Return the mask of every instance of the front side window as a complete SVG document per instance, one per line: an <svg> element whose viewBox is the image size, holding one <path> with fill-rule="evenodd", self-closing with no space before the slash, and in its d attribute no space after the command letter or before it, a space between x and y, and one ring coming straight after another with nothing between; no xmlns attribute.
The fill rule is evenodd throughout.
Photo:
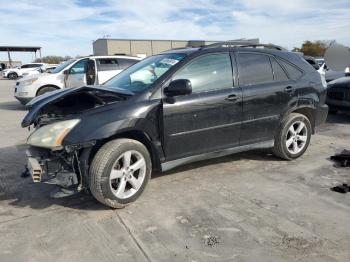
<svg viewBox="0 0 350 262"><path fill-rule="evenodd" d="M21 67L22 69L29 68L29 65L22 65Z"/></svg>
<svg viewBox="0 0 350 262"><path fill-rule="evenodd" d="M141 92L147 89L158 79L166 72L184 58L187 54L168 53L170 54L162 54L148 57L123 71L104 84L106 86L112 88L114 87L128 90L134 92Z"/></svg>
<svg viewBox="0 0 350 262"><path fill-rule="evenodd" d="M267 83L273 81L273 74L271 64L269 58L269 56L261 54L245 53L238 53L239 75L239 81L240 85L253 85Z"/></svg>
<svg viewBox="0 0 350 262"><path fill-rule="evenodd" d="M217 54L204 55L200 57L193 60L193 61L186 65L178 72L174 75L173 80L180 79L186 79L190 80L192 87L192 93L197 93L209 91L214 90L232 88L233 86L233 82L232 69L230 55L227 53L223 53Z"/></svg>
<svg viewBox="0 0 350 262"><path fill-rule="evenodd" d="M74 65L72 66L69 73L72 74L85 74L86 72L87 63L88 59L84 59L79 61Z"/></svg>

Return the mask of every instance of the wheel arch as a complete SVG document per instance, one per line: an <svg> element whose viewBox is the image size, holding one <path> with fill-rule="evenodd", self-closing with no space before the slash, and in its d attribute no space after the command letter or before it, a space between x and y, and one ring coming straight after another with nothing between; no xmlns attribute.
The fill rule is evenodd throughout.
<svg viewBox="0 0 350 262"><path fill-rule="evenodd" d="M38 96L38 94L40 91L41 90L46 87L52 87L58 90L58 89L62 89L56 85L52 84L47 84L45 85L44 85L38 88L36 92L36 96Z"/></svg>
<svg viewBox="0 0 350 262"><path fill-rule="evenodd" d="M99 140L93 147L89 155L89 159L88 162L90 163L97 152L103 145L110 141L120 138L126 138L135 140L141 143L146 147L150 154L152 162L153 169L157 171L160 170L161 166L160 161L160 157L157 149L154 143L151 138L146 132L140 130L136 130L134 129L132 130L128 130L119 132L110 137Z"/></svg>
<svg viewBox="0 0 350 262"><path fill-rule="evenodd" d="M312 134L316 133L315 132L315 118L316 110L314 107L305 105L302 105L291 109L285 113L282 119L283 119L287 116L292 113L297 113L301 114L305 116L309 119L311 126L312 130Z"/></svg>

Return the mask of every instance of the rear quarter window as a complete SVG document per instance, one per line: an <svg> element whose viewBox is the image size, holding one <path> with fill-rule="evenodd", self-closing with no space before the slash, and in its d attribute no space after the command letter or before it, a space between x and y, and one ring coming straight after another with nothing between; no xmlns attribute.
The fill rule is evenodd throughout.
<svg viewBox="0 0 350 262"><path fill-rule="evenodd" d="M120 69L124 69L127 68L132 65L138 62L139 62L139 60L129 59L123 58L119 58L118 61L120 68Z"/></svg>
<svg viewBox="0 0 350 262"><path fill-rule="evenodd" d="M298 68L290 63L282 59L278 58L277 58L279 63L283 66L287 73L290 79L295 80L300 79L303 74L302 70Z"/></svg>

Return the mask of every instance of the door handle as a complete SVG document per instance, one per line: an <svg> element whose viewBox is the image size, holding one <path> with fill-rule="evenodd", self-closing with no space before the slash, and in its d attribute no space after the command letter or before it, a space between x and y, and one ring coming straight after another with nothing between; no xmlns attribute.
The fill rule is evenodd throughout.
<svg viewBox="0 0 350 262"><path fill-rule="evenodd" d="M284 91L289 93L293 91L295 89L291 86L288 86L284 89L286 90Z"/></svg>
<svg viewBox="0 0 350 262"><path fill-rule="evenodd" d="M225 99L225 100L230 101L236 101L242 98L240 97L242 96L235 94L230 94L232 95L228 95Z"/></svg>

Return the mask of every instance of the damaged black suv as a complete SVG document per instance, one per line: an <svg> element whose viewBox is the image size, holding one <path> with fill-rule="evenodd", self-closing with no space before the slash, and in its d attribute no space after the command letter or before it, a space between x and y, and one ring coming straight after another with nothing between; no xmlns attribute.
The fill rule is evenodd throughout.
<svg viewBox="0 0 350 262"><path fill-rule="evenodd" d="M203 47L172 50L146 58L116 76L102 86L87 86L56 91L38 97L29 104L30 109L22 123L23 128L32 125L36 128L28 138L28 168L35 182L45 181L57 185L62 189L56 197L88 189L99 202L114 208L120 208L137 199L145 188L152 172L168 170L182 164L257 148L271 148L277 156L287 160L292 160L302 155L309 145L311 134L315 132L315 126L325 121L329 109L325 104L326 90L317 71L298 54L287 51L277 46L239 42L223 42Z"/></svg>

